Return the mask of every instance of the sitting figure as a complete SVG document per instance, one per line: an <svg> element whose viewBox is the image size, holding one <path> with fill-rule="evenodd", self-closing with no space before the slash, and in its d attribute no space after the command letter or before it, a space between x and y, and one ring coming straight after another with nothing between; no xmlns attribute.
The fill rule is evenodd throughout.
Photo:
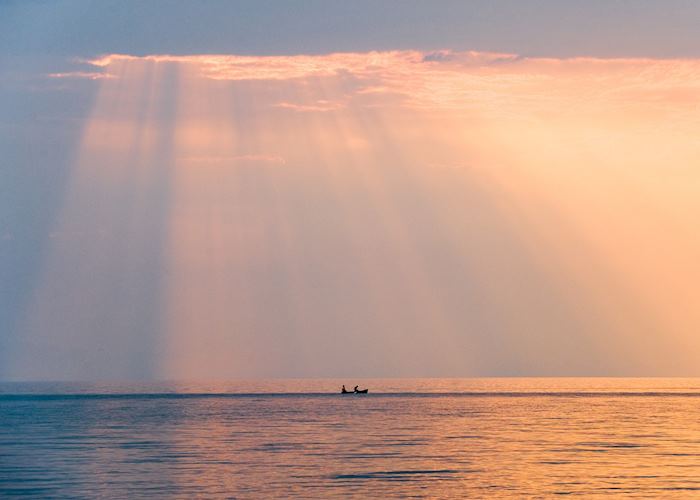
<svg viewBox="0 0 700 500"><path fill-rule="evenodd" d="M347 394L348 392L345 387L345 385L342 385L341 394Z"/></svg>

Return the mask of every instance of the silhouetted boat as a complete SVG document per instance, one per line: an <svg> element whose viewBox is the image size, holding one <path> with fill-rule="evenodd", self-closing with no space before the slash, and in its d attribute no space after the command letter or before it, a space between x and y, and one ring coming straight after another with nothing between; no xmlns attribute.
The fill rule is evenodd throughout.
<svg viewBox="0 0 700 500"><path fill-rule="evenodd" d="M340 393L344 395L351 394L366 394L368 393L368 389L362 389L364 390L350 391L342 392Z"/></svg>

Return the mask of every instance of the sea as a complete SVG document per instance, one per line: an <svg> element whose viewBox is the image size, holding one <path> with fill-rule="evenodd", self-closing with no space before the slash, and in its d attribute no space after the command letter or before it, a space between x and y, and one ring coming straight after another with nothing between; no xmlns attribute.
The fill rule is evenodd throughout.
<svg viewBox="0 0 700 500"><path fill-rule="evenodd" d="M54 498L544 498L565 495L587 498L700 498L700 379L550 378L496 378L488 379L315 379L212 382L110 383L0 383L0 497ZM341 385L370 389L368 394L340 394Z"/></svg>

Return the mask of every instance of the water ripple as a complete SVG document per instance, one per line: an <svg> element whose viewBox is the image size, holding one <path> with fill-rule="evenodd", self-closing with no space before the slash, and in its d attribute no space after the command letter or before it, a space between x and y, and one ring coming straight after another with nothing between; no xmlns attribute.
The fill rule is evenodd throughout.
<svg viewBox="0 0 700 500"><path fill-rule="evenodd" d="M0 496L129 498L133 497L340 498L397 498L420 497L457 498L537 498L558 495L600 496L609 495L660 497L696 496L700 488L700 412L694 380L687 391L675 381L671 392L655 390L651 382L624 388L619 381L595 382L615 389L595 393L531 390L539 388L484 392L466 391L441 394L397 392L348 398L333 394L295 394L231 393L221 388L185 394L157 393L153 387L140 387L141 393L105 392L104 387L71 386L72 393L41 394L28 391L0 394Z"/></svg>

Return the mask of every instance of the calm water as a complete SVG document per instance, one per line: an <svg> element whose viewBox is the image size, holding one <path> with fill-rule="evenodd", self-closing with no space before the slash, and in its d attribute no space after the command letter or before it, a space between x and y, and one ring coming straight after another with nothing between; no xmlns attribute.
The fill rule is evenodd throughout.
<svg viewBox="0 0 700 500"><path fill-rule="evenodd" d="M423 379L419 380L311 380L181 384L0 384L0 496L14 494L57 497L232 497L238 498L421 497L520 498L561 494L658 498L700 497L700 379ZM332 394L343 384L370 387L368 396Z"/></svg>

